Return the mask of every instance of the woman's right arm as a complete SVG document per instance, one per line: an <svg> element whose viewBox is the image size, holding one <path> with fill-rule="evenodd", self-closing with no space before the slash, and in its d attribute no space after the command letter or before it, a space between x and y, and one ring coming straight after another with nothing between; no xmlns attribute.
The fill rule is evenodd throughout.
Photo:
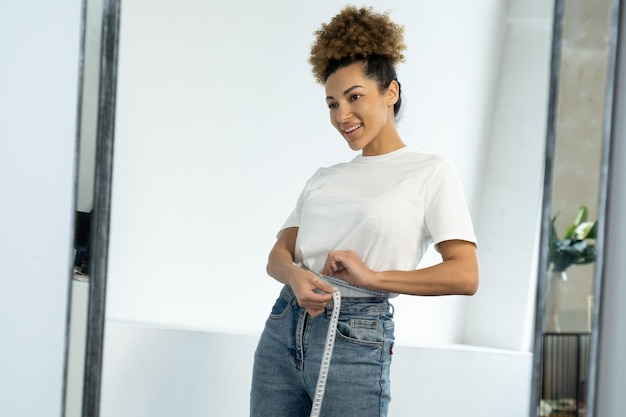
<svg viewBox="0 0 626 417"><path fill-rule="evenodd" d="M332 292L336 289L312 273L301 268L294 264L295 245L298 232L298 227L291 227L281 231L274 246L271 250L268 259L266 270L269 275L281 283L289 285L293 290L300 306L306 309L309 314L314 317L323 313L327 304L332 300Z"/></svg>

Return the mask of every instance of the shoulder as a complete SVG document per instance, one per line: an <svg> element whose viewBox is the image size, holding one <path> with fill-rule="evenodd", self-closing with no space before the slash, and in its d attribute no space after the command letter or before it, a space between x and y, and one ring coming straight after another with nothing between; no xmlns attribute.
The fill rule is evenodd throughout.
<svg viewBox="0 0 626 417"><path fill-rule="evenodd" d="M430 177L442 175L447 176L451 173L455 172L453 165L450 160L438 154L424 152L416 148L407 147L403 153L398 155L398 157L394 162L395 165L403 167L403 170L422 174Z"/></svg>
<svg viewBox="0 0 626 417"><path fill-rule="evenodd" d="M429 153L424 152L416 148L411 147L407 147L405 152L402 155L405 160L420 163L436 166L447 164L449 163L448 159L439 154Z"/></svg>

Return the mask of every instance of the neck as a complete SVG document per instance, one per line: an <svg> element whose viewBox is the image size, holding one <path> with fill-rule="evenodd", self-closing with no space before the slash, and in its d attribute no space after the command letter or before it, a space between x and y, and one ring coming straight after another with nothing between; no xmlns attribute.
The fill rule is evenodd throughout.
<svg viewBox="0 0 626 417"><path fill-rule="evenodd" d="M362 150L362 156L375 156L384 154L392 152L406 146L396 131L395 130L390 134L386 135L383 140L377 141L373 141L367 146Z"/></svg>

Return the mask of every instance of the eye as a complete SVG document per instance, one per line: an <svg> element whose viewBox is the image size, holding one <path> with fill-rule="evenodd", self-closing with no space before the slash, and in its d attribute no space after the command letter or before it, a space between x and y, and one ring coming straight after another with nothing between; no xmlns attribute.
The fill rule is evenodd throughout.
<svg viewBox="0 0 626 417"><path fill-rule="evenodd" d="M359 100L358 99L362 96L359 94L354 94L350 96L350 100L353 101Z"/></svg>
<svg viewBox="0 0 626 417"><path fill-rule="evenodd" d="M338 106L338 104L336 103L329 103L328 106L329 109L332 110L337 108Z"/></svg>

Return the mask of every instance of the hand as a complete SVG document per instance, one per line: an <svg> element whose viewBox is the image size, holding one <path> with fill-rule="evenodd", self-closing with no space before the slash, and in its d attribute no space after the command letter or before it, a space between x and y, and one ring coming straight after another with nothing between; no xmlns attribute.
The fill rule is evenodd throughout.
<svg viewBox="0 0 626 417"><path fill-rule="evenodd" d="M374 281L374 272L366 266L356 253L352 251L332 251L328 253L322 274L337 277L351 284L366 288L371 288Z"/></svg>
<svg viewBox="0 0 626 417"><path fill-rule="evenodd" d="M300 272L290 280L290 285L294 292L299 305L302 307L313 317L319 316L324 312L327 305L332 299L332 293L338 289L333 287L310 271L300 269Z"/></svg>

